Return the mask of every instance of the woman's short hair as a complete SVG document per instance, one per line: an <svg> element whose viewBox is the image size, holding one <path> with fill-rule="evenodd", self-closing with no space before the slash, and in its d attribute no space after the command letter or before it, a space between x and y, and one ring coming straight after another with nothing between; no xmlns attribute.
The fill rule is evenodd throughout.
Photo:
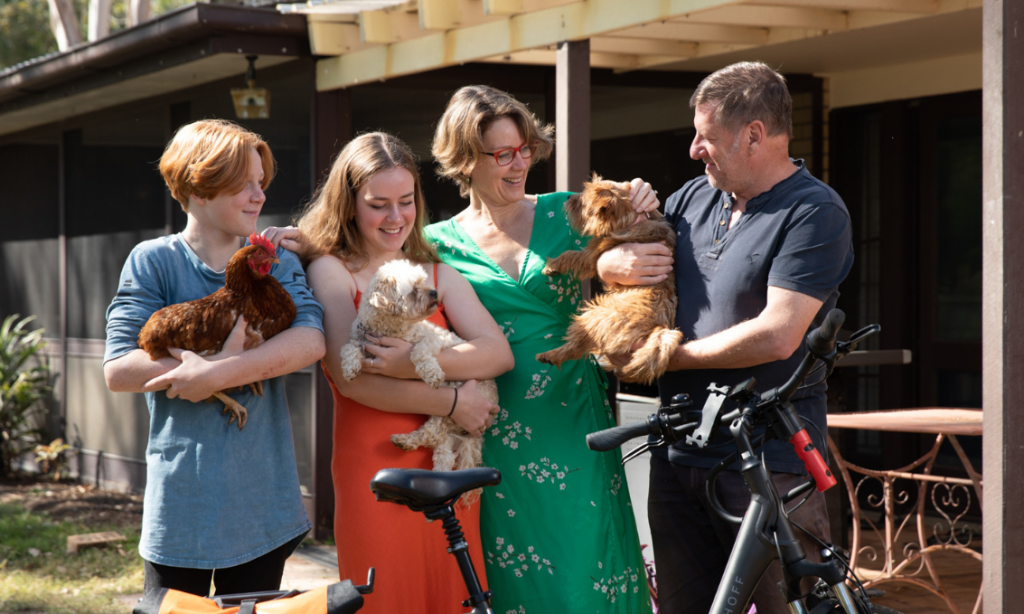
<svg viewBox="0 0 1024 614"><path fill-rule="evenodd" d="M167 146L160 160L159 169L174 199L178 201L187 213L190 196L206 199L214 198L223 192L235 195L244 188L249 172L250 150L255 150L260 157L264 175L261 188L266 189L275 175L275 163L269 147L258 135L230 121L217 119L192 122L179 128Z"/></svg>
<svg viewBox="0 0 1024 614"><path fill-rule="evenodd" d="M513 121L526 142L538 142L537 150L529 161L531 165L548 157L553 149L553 127L542 123L526 106L507 93L485 85L461 87L452 97L436 129L431 151L439 166L437 173L459 184L461 196L468 196L470 188L469 174L483 149L482 140L483 134L494 121L506 117Z"/></svg>
<svg viewBox="0 0 1024 614"><path fill-rule="evenodd" d="M721 69L706 77L698 86L689 103L691 108L706 104L717 105L712 115L713 120L733 130L757 120L764 124L768 135L792 135L792 100L784 77L762 62L740 62Z"/></svg>
<svg viewBox="0 0 1024 614"><path fill-rule="evenodd" d="M413 176L416 222L403 248L411 260L419 262L438 262L439 258L423 235L424 220L427 213L415 156L409 147L397 137L380 131L358 136L349 142L337 156L325 182L321 184L313 198L296 221L303 237L300 257L305 265L320 255L332 254L340 258L357 271L367 263L367 252L356 222L357 193L376 173L398 168L405 168Z"/></svg>

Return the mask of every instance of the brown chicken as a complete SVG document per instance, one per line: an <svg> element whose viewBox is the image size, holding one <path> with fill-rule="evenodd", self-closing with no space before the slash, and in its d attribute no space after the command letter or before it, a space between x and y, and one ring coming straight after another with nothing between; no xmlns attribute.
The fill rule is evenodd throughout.
<svg viewBox="0 0 1024 614"><path fill-rule="evenodd" d="M290 295L277 280L269 274L272 264L279 262L274 247L268 240L253 233L249 238L251 244L238 251L230 260L225 271L225 287L203 298L162 308L151 316L139 334L139 346L154 360L170 356L168 349L174 347L195 352L201 356L218 353L241 315L247 321L245 349L250 349L288 328L296 317L296 307ZM239 430L243 429L247 419L247 409L220 390L209 400L218 399L225 403L223 414L230 413L229 425L237 419ZM256 381L248 385L255 394L262 395L262 382Z"/></svg>

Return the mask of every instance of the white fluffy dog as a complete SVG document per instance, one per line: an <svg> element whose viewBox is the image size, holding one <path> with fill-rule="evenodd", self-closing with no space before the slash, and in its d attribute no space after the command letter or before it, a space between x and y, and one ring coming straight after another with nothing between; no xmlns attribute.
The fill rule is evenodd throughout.
<svg viewBox="0 0 1024 614"><path fill-rule="evenodd" d="M435 312L438 306L437 291L428 283L426 271L420 266L401 259L382 265L371 280L359 307L357 318L352 327L350 342L341 348L342 374L347 380L355 379L362 367L367 333L404 339L412 344L411 359L419 376L433 388L444 387L459 388L464 382L447 381L436 359L437 352L464 342L459 336L424 320ZM480 465L482 439L472 436L449 417L433 415L424 425L412 433L391 435L391 442L404 450L413 450L419 447L433 448L434 470L443 471L476 467ZM485 398L497 405L498 397L494 380L480 380L477 388Z"/></svg>

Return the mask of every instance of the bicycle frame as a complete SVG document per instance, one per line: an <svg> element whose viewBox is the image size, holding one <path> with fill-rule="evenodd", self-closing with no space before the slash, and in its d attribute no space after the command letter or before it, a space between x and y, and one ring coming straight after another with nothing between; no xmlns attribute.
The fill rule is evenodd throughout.
<svg viewBox="0 0 1024 614"><path fill-rule="evenodd" d="M754 405L748 404L730 426L730 431L740 452L740 471L751 493L751 500L743 519L733 517L719 507L713 493L716 477L725 466L722 462L708 476L708 491L719 515L732 522L739 521L740 527L709 614L742 614L747 611L758 583L770 564L777 558L781 560L784 577L782 591L784 600L794 614L805 614L807 610L803 603L799 584L803 577L812 576L819 577L830 585L848 614L859 614L844 583L845 573L833 559L820 564L808 561L805 551L784 511L783 502L771 478L771 473L755 454L751 439L754 426Z"/></svg>

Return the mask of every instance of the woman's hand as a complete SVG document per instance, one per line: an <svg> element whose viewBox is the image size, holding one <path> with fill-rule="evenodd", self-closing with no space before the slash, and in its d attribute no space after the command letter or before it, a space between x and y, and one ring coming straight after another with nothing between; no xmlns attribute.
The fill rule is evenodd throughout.
<svg viewBox="0 0 1024 614"><path fill-rule="evenodd" d="M477 380L467 380L459 390L452 419L470 434L476 437L481 437L500 409L481 395L477 388Z"/></svg>
<svg viewBox="0 0 1024 614"><path fill-rule="evenodd" d="M631 204L636 212L641 213L645 213L659 209L660 203L657 197L657 191L653 189L652 185L639 178L635 178L630 182L622 184L624 188L628 187L630 200Z"/></svg>
<svg viewBox="0 0 1024 614"><path fill-rule="evenodd" d="M416 379L420 378L411 359L412 344L404 340L390 337L377 337L367 334L367 342L364 346L364 351L372 356L363 360L363 372L383 375L400 379Z"/></svg>
<svg viewBox="0 0 1024 614"><path fill-rule="evenodd" d="M662 243L631 243L619 245L604 252L599 258L597 264L597 273L602 282L611 287L618 285L653 285L665 280L672 271L673 255L672 250Z"/></svg>
<svg viewBox="0 0 1024 614"><path fill-rule="evenodd" d="M301 231L297 228L293 226L281 227L276 227L270 226L260 234L272 243L275 248L282 247L290 251L297 252L300 248L303 239Z"/></svg>

